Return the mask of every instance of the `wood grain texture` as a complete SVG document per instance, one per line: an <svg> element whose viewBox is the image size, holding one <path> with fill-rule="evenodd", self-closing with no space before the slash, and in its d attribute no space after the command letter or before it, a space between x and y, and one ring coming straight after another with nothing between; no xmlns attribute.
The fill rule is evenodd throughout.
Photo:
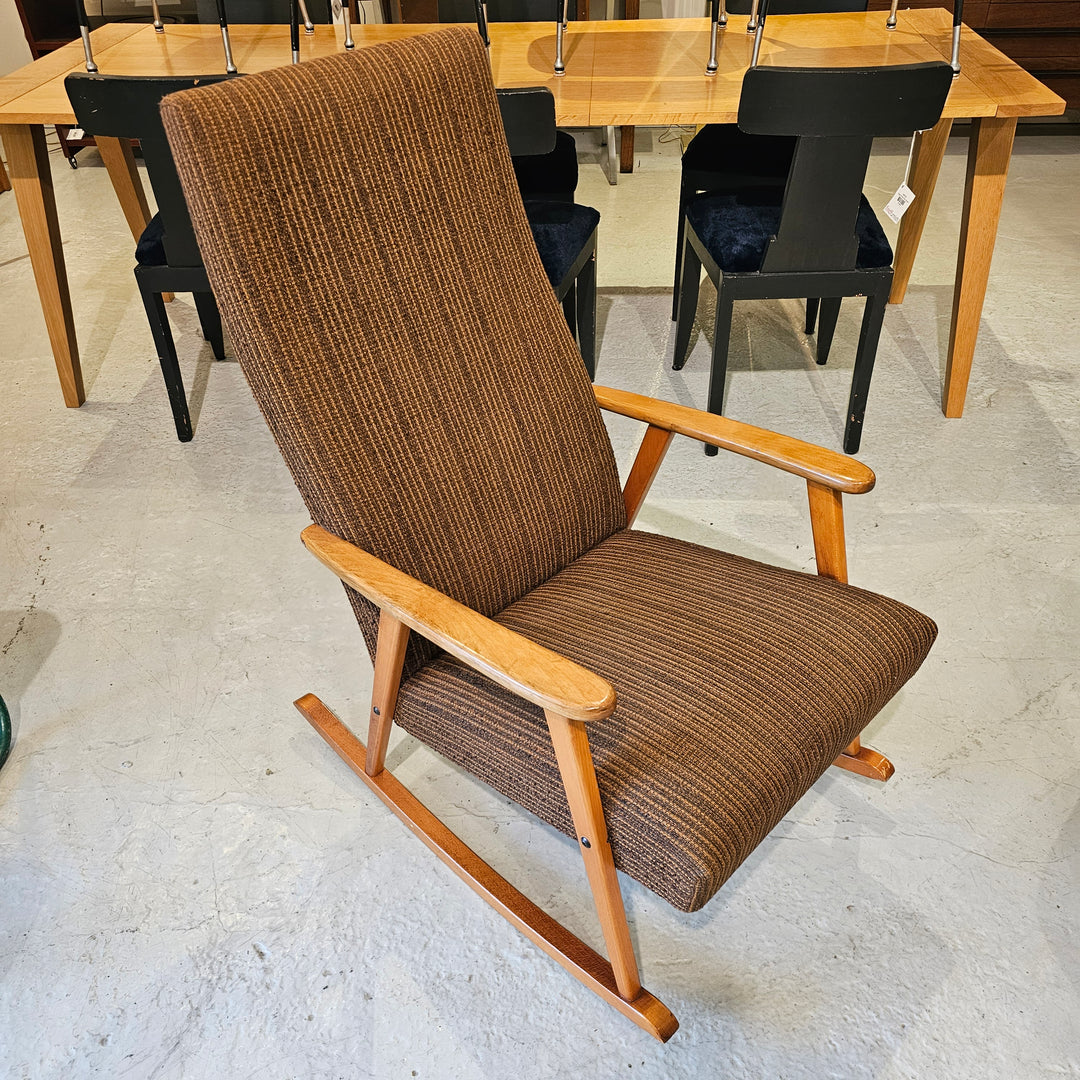
<svg viewBox="0 0 1080 1080"><path fill-rule="evenodd" d="M949 417L962 416L986 290L1016 126L1016 117L974 119L970 140L957 270L943 399L943 413Z"/></svg>
<svg viewBox="0 0 1080 1080"><path fill-rule="evenodd" d="M598 404L602 409L640 420L656 427L692 438L765 463L825 487L852 494L866 493L873 488L876 479L871 469L852 457L793 438L693 408L612 388L595 386L594 391Z"/></svg>
<svg viewBox="0 0 1080 1080"><path fill-rule="evenodd" d="M930 206L953 121L945 117L933 128L916 136L908 185L916 196L901 220L894 265L894 272L889 301L892 304L900 304L904 299Z"/></svg>
<svg viewBox="0 0 1080 1080"><path fill-rule="evenodd" d="M678 1021L662 1002L642 988L630 1002L621 996L611 964L516 889L467 846L386 769L373 778L364 772L365 747L316 696L309 694L295 702L297 709L351 768L429 848L467 884L507 920L592 991L659 1041L666 1042L678 1028Z"/></svg>
<svg viewBox="0 0 1080 1080"><path fill-rule="evenodd" d="M130 140L96 136L95 140L126 221L136 243L152 217L137 168Z"/></svg>
<svg viewBox="0 0 1080 1080"><path fill-rule="evenodd" d="M16 199L65 404L69 407L78 407L85 399L85 395L54 195L52 176L43 127L27 125L6 125L0 128L10 171L10 178Z"/></svg>
<svg viewBox="0 0 1080 1080"><path fill-rule="evenodd" d="M607 718L615 708L615 692L608 682L577 664L529 640L430 587L314 524L301 533L305 546L338 577L384 611L505 688L540 707L577 720L590 721Z"/></svg>
<svg viewBox="0 0 1080 1080"><path fill-rule="evenodd" d="M623 494L627 518L627 528L632 525L652 484L674 436L674 432L664 428L650 425L646 431L623 490Z"/></svg>
<svg viewBox="0 0 1080 1080"><path fill-rule="evenodd" d="M808 480L807 486L816 565L818 575L842 582L848 582L842 494L838 491Z"/></svg>
<svg viewBox="0 0 1080 1080"><path fill-rule="evenodd" d="M620 997L630 1002L642 991L637 966L611 850L586 730L582 722L569 720L550 711L545 714L594 900Z"/></svg>
<svg viewBox="0 0 1080 1080"><path fill-rule="evenodd" d="M380 613L377 653L375 659L369 723L369 737L364 768L368 776L375 776L383 770L389 737L393 724L393 720L410 631L409 627L385 610Z"/></svg>

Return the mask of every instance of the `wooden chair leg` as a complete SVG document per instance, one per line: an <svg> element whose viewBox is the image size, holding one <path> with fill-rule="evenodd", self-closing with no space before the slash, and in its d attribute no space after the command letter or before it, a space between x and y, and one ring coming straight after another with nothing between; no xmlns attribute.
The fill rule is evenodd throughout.
<svg viewBox="0 0 1080 1080"><path fill-rule="evenodd" d="M383 610L380 615L369 723L369 738L364 767L367 776L376 776L383 770L389 737L392 727L396 702L410 631L407 625Z"/></svg>
<svg viewBox="0 0 1080 1080"><path fill-rule="evenodd" d="M857 737L833 763L835 766L881 782L887 781L895 771L891 761L871 748L862 745Z"/></svg>
<svg viewBox="0 0 1080 1080"><path fill-rule="evenodd" d="M309 694L294 702L297 708L346 763L435 854L506 919L591 990L655 1038L665 1043L678 1028L678 1022L664 1004L642 988L629 1000L622 995L614 967L505 880L440 821L384 768L372 777L365 772L366 748L316 696Z"/></svg>
<svg viewBox="0 0 1080 1080"><path fill-rule="evenodd" d="M607 833L596 777L584 723L544 711L546 716L592 893L620 995L626 1000L633 1000L641 990L639 975Z"/></svg>
<svg viewBox="0 0 1080 1080"><path fill-rule="evenodd" d="M627 528L631 527L661 465L674 436L674 432L649 424L632 466L623 491L627 520Z"/></svg>

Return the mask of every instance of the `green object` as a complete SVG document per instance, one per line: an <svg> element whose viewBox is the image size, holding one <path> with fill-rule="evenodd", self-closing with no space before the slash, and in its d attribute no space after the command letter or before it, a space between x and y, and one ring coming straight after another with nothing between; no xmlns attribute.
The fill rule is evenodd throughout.
<svg viewBox="0 0 1080 1080"><path fill-rule="evenodd" d="M7 708L1 696L0 699L0 768L5 763L10 753L11 741L11 728L10 717Z"/></svg>

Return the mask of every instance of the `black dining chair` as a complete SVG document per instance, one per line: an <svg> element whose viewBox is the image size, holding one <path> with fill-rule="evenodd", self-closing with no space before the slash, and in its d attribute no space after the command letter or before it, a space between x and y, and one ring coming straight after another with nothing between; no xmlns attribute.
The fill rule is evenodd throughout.
<svg viewBox="0 0 1080 1080"><path fill-rule="evenodd" d="M722 414L732 307L736 299L821 297L837 305L844 296L866 296L866 300L849 401L843 445L848 454L858 451L866 400L892 275L892 250L862 190L874 136L906 136L937 123L952 82L952 69L945 61L874 68L817 68L753 67L744 76L738 116L738 127L749 135L795 137L795 149L785 187L753 185L730 192L698 196L687 206L673 368L681 369L685 363L698 300L700 270L703 265L717 288L708 410Z"/></svg>
<svg viewBox="0 0 1080 1080"><path fill-rule="evenodd" d="M546 87L497 89L497 96L511 158L530 228L542 262L591 379L595 376L596 352L596 253L599 213L593 208L573 202L578 176L576 149L571 135L557 131L553 93Z"/></svg>
<svg viewBox="0 0 1080 1080"><path fill-rule="evenodd" d="M224 346L221 321L201 257L159 113L159 102L168 94L233 77L222 74L182 77L137 77L74 72L64 82L78 123L88 134L138 140L159 209L137 241L135 275L157 352L180 442L191 441L193 431L178 360L162 293L176 292L193 294L202 332L217 359L224 359Z"/></svg>
<svg viewBox="0 0 1080 1080"><path fill-rule="evenodd" d="M733 191L752 186L784 186L794 151L794 137L775 135L753 135L741 130L737 124L707 124L700 129L686 147L682 157L672 311L672 320L676 319L686 210L692 197L702 192ZM796 15L866 11L868 0L769 0L768 15ZM736 15L750 15L753 0L726 0L726 12ZM808 306L806 333L813 333L812 313L816 313L816 301Z"/></svg>

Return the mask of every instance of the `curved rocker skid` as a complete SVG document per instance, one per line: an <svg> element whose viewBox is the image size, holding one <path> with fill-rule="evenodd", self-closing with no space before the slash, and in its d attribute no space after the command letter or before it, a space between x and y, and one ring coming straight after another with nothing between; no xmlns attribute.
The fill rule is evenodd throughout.
<svg viewBox="0 0 1080 1080"><path fill-rule="evenodd" d="M678 1021L665 1005L643 988L630 1001L619 995L612 965L536 905L497 873L413 796L391 773L381 767L373 777L365 772L366 746L314 695L308 694L294 702L297 709L349 766L434 853L506 919L591 990L659 1041L666 1042L678 1028Z"/></svg>
<svg viewBox="0 0 1080 1080"><path fill-rule="evenodd" d="M834 762L835 766L881 782L887 781L894 773L894 767L890 760L872 748L863 746L857 738Z"/></svg>

